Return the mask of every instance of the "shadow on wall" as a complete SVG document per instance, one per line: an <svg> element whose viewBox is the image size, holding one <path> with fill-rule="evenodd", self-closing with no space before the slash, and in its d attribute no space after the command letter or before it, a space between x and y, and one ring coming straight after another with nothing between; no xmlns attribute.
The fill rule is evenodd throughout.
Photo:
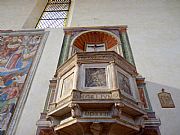
<svg viewBox="0 0 180 135"><path fill-rule="evenodd" d="M157 118L160 118L161 122L160 130L162 135L179 135L180 129L179 127L180 123L180 116L179 118L180 110L180 89L165 85L152 82L148 81L146 81L146 85L150 100L151 104L153 108L153 110L156 114ZM159 98L158 97L158 93L162 92L162 88L164 88L166 93L167 92L170 93L172 98L175 105L175 108L162 108L160 102Z"/></svg>

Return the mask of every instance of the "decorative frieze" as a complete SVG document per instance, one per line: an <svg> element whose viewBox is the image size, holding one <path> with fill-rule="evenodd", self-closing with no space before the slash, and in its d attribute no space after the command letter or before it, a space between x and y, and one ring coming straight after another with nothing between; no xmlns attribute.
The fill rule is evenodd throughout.
<svg viewBox="0 0 180 135"><path fill-rule="evenodd" d="M94 99L105 100L112 99L112 95L109 93L82 93L81 95L81 99Z"/></svg>
<svg viewBox="0 0 180 135"><path fill-rule="evenodd" d="M109 111L83 111L83 115L81 116L88 118L111 118L111 112Z"/></svg>

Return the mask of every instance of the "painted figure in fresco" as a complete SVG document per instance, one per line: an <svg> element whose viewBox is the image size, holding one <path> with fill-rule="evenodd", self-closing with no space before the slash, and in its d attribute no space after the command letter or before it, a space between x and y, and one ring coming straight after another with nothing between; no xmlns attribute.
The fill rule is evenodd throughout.
<svg viewBox="0 0 180 135"><path fill-rule="evenodd" d="M3 49L0 54L1 58L4 58L4 63L6 59L6 65L2 65L6 67L4 68L11 69L15 68L15 64L16 64L21 55L18 53L16 52L19 51L19 47L20 47L22 43L22 39L20 37L20 39L17 37L13 37L9 36L9 37L4 38L4 44L1 49Z"/></svg>
<svg viewBox="0 0 180 135"><path fill-rule="evenodd" d="M6 102L7 101L12 103L16 103L17 100L20 94L21 87L20 89L19 85L15 82L13 82L13 84L9 86L2 89L1 88L0 95L0 99L1 103Z"/></svg>
<svg viewBox="0 0 180 135"><path fill-rule="evenodd" d="M11 103L13 104L8 104L4 105L2 109L0 111L0 130L6 130L6 129L8 125L9 120L10 120L12 114L15 106L15 104Z"/></svg>

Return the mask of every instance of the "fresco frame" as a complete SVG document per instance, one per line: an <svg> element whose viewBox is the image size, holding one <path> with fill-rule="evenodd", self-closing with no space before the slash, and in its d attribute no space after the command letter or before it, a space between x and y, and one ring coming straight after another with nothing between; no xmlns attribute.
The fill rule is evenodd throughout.
<svg viewBox="0 0 180 135"><path fill-rule="evenodd" d="M22 92L17 102L15 109L13 113L13 115L10 120L6 133L6 135L14 135L18 126L19 121L21 117L24 107L28 97L28 95L30 91L32 82L34 77L39 63L45 46L45 44L49 34L49 31L45 31L44 29L40 29L38 30L26 30L12 31L6 30L8 31L0 31L0 36L7 36L12 35L10 36L27 35L25 36L29 35L38 34L42 35L42 38L36 53L33 59L33 61L29 70L25 81L23 85Z"/></svg>

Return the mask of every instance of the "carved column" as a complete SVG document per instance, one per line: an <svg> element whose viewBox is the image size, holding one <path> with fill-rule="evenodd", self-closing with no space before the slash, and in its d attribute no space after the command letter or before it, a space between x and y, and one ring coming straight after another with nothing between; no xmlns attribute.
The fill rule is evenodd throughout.
<svg viewBox="0 0 180 135"><path fill-rule="evenodd" d="M78 82L79 72L80 64L78 62L75 66L74 76L73 83L73 90L77 90L78 88Z"/></svg>
<svg viewBox="0 0 180 135"><path fill-rule="evenodd" d="M115 62L113 61L109 64L111 64L112 74L112 89L114 90L118 89L117 78L116 70L115 66Z"/></svg>
<svg viewBox="0 0 180 135"><path fill-rule="evenodd" d="M130 45L129 40L127 33L126 29L127 31L127 27L120 27L119 32L120 30L120 37L122 44L123 53L126 60L135 66L135 64L132 52Z"/></svg>

